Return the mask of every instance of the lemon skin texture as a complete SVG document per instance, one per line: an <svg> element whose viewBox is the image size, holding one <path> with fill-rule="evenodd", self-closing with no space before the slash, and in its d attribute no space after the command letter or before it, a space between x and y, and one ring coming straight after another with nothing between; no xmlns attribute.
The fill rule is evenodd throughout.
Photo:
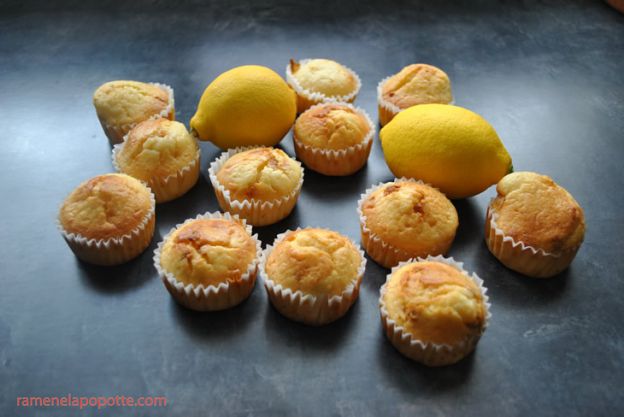
<svg viewBox="0 0 624 417"><path fill-rule="evenodd" d="M274 146L283 138L293 125L296 115L296 94L278 74L267 67L252 65L233 68L218 76L204 91L195 114L190 121L190 126L197 134L200 140L210 141L222 149L244 146Z"/></svg>
<svg viewBox="0 0 624 417"><path fill-rule="evenodd" d="M414 106L402 111L380 131L380 138L386 163L395 176L419 179L439 189L449 197L455 199L469 197L480 193L497 182L512 169L511 158L493 127L484 119L476 113L458 106L439 104L425 104Z"/></svg>

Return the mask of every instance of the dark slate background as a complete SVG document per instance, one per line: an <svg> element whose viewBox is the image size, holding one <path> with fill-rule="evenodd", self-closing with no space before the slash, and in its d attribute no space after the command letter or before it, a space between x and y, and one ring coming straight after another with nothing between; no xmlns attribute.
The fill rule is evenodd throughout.
<svg viewBox="0 0 624 417"><path fill-rule="evenodd" d="M624 414L622 271L624 116L624 17L600 1L333 2L313 1L214 2L108 1L28 2L10 1L0 4L0 284L0 416L130 415L221 416L470 416L591 416ZM202 177L186 197L158 207L156 236L150 249L135 261L116 268L96 268L77 261L57 232L54 222L60 202L82 180L111 171L110 148L93 110L90 97L97 86L114 78L166 82L175 88L178 120L188 123L204 87L221 72L242 64L264 64L282 74L289 58L331 57L358 71L364 84L356 103L376 118L376 83L409 63L424 62L440 66L451 76L456 103L478 112L493 124L510 152L516 169L547 173L569 190L586 210L587 238L570 270L551 280L531 280L505 269L489 253L482 240L485 208L495 189L456 203L460 217L459 233L450 254L483 277L491 295L493 319L475 354L455 366L431 370L401 357L382 336L376 298L387 271L369 261L359 300L347 316L326 328L309 328L286 320L271 308L260 284L245 304L224 313L198 314L176 306L157 277L151 259L153 247L171 227L189 217L218 208L205 169L219 151L209 143L202 145ZM277 225L257 230L265 243L285 229L312 225L332 228L359 240L356 200L368 186L391 178L377 140L367 167L352 177L330 179L308 171L299 204L291 216ZM166 395L167 409L17 409L17 396L83 395ZM293 155L290 133L281 145Z"/></svg>

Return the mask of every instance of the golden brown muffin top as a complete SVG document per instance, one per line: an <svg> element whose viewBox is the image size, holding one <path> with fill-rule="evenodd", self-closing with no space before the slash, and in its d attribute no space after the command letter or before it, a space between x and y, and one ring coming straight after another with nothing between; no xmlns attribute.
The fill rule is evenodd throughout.
<svg viewBox="0 0 624 417"><path fill-rule="evenodd" d="M357 80L353 74L347 68L335 61L326 59L310 59L303 63L299 63L292 60L290 62L290 68L291 72L301 87L312 92L317 92L329 97L337 97L349 95L354 92L357 87Z"/></svg>
<svg viewBox="0 0 624 417"><path fill-rule="evenodd" d="M313 107L301 115L297 120L294 127L294 134L298 141L306 145L316 148L339 150L347 148L361 143L370 130L370 126L365 115L344 104L325 103Z"/></svg>
<svg viewBox="0 0 624 417"><path fill-rule="evenodd" d="M99 118L112 125L121 125L138 123L158 114L165 109L169 104L169 96L167 92L156 85L134 81L119 80L108 82L100 86L95 92L93 98L93 102Z"/></svg>
<svg viewBox="0 0 624 417"><path fill-rule="evenodd" d="M427 64L413 64L403 68L400 72L390 77L382 86L382 98L400 108L405 109L417 104L436 103L448 104L452 101L452 97L450 80L445 72L438 68Z"/></svg>
<svg viewBox="0 0 624 417"><path fill-rule="evenodd" d="M275 284L279 284L294 291L299 290L306 294L317 296L330 296L339 295L346 290L348 286L356 280L362 259L360 252L348 238L334 231L314 228L308 228L288 233L283 240L276 245L268 257L265 268L268 276Z"/></svg>
<svg viewBox="0 0 624 417"><path fill-rule="evenodd" d="M577 248L583 241L585 229L584 213L582 209L570 193L555 183L550 177L530 172L516 172L503 177L496 186L498 196L491 202L490 207L497 214L496 223L497 227L516 241L550 253L554 253Z"/></svg>
<svg viewBox="0 0 624 417"><path fill-rule="evenodd" d="M172 233L165 241L161 250L160 266L166 271L172 274L179 281L185 284L202 285L206 287L212 285L217 286L221 283L237 282L242 278L251 263L256 257L256 242L239 221L224 219L197 219L183 225Z"/></svg>
<svg viewBox="0 0 624 417"><path fill-rule="evenodd" d="M412 252L439 254L448 246L448 242L454 238L458 224L458 217L456 209L446 196L433 187L420 183L408 181L397 181L384 184L371 193L362 203L361 210L366 219L365 224L372 233L378 236L387 243L397 248Z"/></svg>
<svg viewBox="0 0 624 417"><path fill-rule="evenodd" d="M253 199L267 201L279 199L288 195L296 189L303 174L301 166L280 149L264 147L250 149L236 154L227 160L216 174L219 183L229 190L231 199L240 201Z"/></svg>
<svg viewBox="0 0 624 417"><path fill-rule="evenodd" d="M477 284L455 267L436 261L411 262L399 268L390 276L382 300L389 317L402 327L416 339L429 343L454 345L481 333L484 327L487 313L484 299Z"/></svg>
<svg viewBox="0 0 624 417"><path fill-rule="evenodd" d="M125 174L105 174L93 178L80 184L65 200L60 210L59 221L66 232L80 235L88 239L100 239L119 238L137 228L154 209L150 190L138 180Z"/></svg>
<svg viewBox="0 0 624 417"><path fill-rule="evenodd" d="M116 156L116 161L121 171L141 180L147 181L154 177L165 178L176 173L189 165L198 158L199 150L195 140L182 123L160 118L162 119L148 120L140 123L131 130Z"/></svg>

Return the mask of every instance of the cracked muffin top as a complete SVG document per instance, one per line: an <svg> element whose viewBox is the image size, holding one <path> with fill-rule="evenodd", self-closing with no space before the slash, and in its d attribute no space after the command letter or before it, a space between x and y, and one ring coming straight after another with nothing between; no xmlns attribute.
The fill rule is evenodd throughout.
<svg viewBox="0 0 624 417"><path fill-rule="evenodd" d="M326 296L340 295L352 283L358 278L358 270L362 261L361 255L357 247L346 237L336 232L330 230L313 228L307 228L288 233L274 248L267 259L265 269L267 275L276 285L280 284L285 288L289 288L293 291L299 290L306 294L317 296L328 295Z"/></svg>
<svg viewBox="0 0 624 417"><path fill-rule="evenodd" d="M370 130L370 126L365 116L353 108L344 104L324 103L311 108L300 116L297 120L294 127L294 134L297 140L304 144L315 148L339 150L347 148L361 143Z"/></svg>
<svg viewBox="0 0 624 417"><path fill-rule="evenodd" d="M301 164L279 149L267 147L259 147L240 152L230 157L223 165L216 174L218 182L230 192L230 199L239 201L252 200L270 201L285 197L297 189L303 174Z"/></svg>
<svg viewBox="0 0 624 417"><path fill-rule="evenodd" d="M411 262L394 271L387 282L381 301L389 317L411 334L413 338L429 343L455 345L481 333L485 324L487 311L483 296L477 284L463 272L452 266L436 261Z"/></svg>
<svg viewBox="0 0 624 417"><path fill-rule="evenodd" d="M250 264L256 257L256 243L240 221L225 219L197 219L184 224L173 232L165 241L161 250L160 264L163 269L174 275L177 280L186 284L210 286L217 286L221 283L236 282L244 275Z"/></svg>
<svg viewBox="0 0 624 417"><path fill-rule="evenodd" d="M453 101L450 81L446 73L437 67L425 64L413 64L403 68L400 72L392 76L383 84L381 93L384 100L393 104L401 109L405 109L417 104L438 103L447 104Z"/></svg>
<svg viewBox="0 0 624 417"><path fill-rule="evenodd" d="M116 155L116 161L121 171L141 180L148 181L153 177L165 178L176 173L193 162L198 158L198 146L195 140L182 123L161 118L142 122L133 128L129 133L120 150Z"/></svg>
<svg viewBox="0 0 624 417"><path fill-rule="evenodd" d="M411 181L396 181L384 184L372 192L362 201L361 212L365 219L366 227L385 242L399 249L423 256L430 254L440 254L445 252L454 238L458 225L458 216L455 207L445 195L436 189L428 185Z"/></svg>
<svg viewBox="0 0 624 417"><path fill-rule="evenodd" d="M93 101L98 117L106 123L112 125L125 125L138 123L158 114L167 108L170 99L168 93L163 89L153 84L134 81L120 80L108 82L100 86L95 92L93 97Z"/></svg>
<svg viewBox="0 0 624 417"><path fill-rule="evenodd" d="M585 220L583 210L570 193L553 181L550 177L531 172L517 172L505 176L498 183L496 188L498 196L490 202L490 209L494 211L496 225L506 235L529 246L552 253L575 249L582 243L585 231Z"/></svg>
<svg viewBox="0 0 624 417"><path fill-rule="evenodd" d="M118 238L131 232L139 226L154 209L151 191L140 181L130 176L123 174L108 174L95 177L79 185L65 200L60 209L59 220L63 228L66 232L80 235L88 239L101 239Z"/></svg>

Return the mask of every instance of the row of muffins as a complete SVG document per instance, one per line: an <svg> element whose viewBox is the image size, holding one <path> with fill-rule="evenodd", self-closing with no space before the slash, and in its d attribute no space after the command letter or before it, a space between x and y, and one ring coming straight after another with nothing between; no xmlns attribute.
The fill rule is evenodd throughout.
<svg viewBox="0 0 624 417"><path fill-rule="evenodd" d="M219 310L237 305L249 296L254 287L258 269L263 275L264 285L271 302L279 312L291 319L312 325L326 324L343 316L357 299L367 260L356 244L346 237L329 230L311 228L279 234L274 243L262 251L260 242L246 221L228 213L207 213L178 225L167 234L155 251L154 265L167 289L176 301L189 308L201 311ZM452 363L470 353L487 324L487 297L479 279L470 277L451 260L441 258L416 266L407 263L390 275L380 294L381 312L385 330L391 342L407 356L432 366ZM75 234L65 236L70 246L81 259L94 263L118 262L126 257L135 257L148 246L154 231L154 199L147 187L135 179L124 174L106 174L86 182L70 195L61 209L60 218L63 229L73 230ZM415 311L422 311L426 304L428 313L427 327L417 331L412 319ZM415 305L410 292L414 286L425 288L428 292ZM108 239L86 242L76 239L77 231ZM450 314L448 302L469 304L469 308L459 306L459 320L454 310ZM434 323L446 323L450 320L456 323L443 332ZM437 270L447 270L441 279ZM421 273L411 274L412 268L417 268ZM448 300L440 298L440 292L445 293Z"/></svg>
<svg viewBox="0 0 624 417"><path fill-rule="evenodd" d="M273 244L262 251L260 243L245 221L229 214L213 213L189 220L173 229L158 246L154 259L155 266L172 296L184 306L201 311L229 308L246 299L253 289L258 268L264 276L265 287L272 303L278 311L291 319L314 325L331 322L346 313L357 297L365 266L364 254L347 238L333 231L314 229L290 231L278 236ZM400 227L412 220L411 229L431 222L436 228L418 234L423 242L427 237L433 246L452 239L457 225L453 205L444 208L444 196L433 188L412 180L398 180L393 182L373 187L360 200L360 212L368 214L362 225L362 240L371 257L379 262L397 263L380 292L380 307L385 330L391 342L404 354L429 365L441 365L455 362L470 352L485 329L489 315L486 291L478 277L466 278L467 273L451 259L427 257L425 267L418 265L424 260L400 262L400 254L394 252L395 247L411 240L409 234L391 246L379 239L384 256L378 260L372 252L370 242L377 240L364 237L369 226L374 229L379 216L398 215L400 219L388 222ZM67 199L69 212L94 212L94 196L83 193L97 190L96 196L106 196L109 205L106 220L126 225L139 224L138 233L124 235L118 242L114 238L92 248L105 253L137 253L137 248L148 245L153 231L153 198L147 203L139 182L122 174L109 174L90 181L78 194ZM93 224L106 224L100 219L94 219ZM500 209L504 202L492 204ZM62 220L69 214L62 210ZM535 174L516 174L531 177ZM127 222L119 222L125 215Z"/></svg>
<svg viewBox="0 0 624 417"><path fill-rule="evenodd" d="M364 254L354 242L335 231L313 228L290 230L278 235L273 243L262 252L259 240L246 223L235 215L218 213L205 213L178 225L169 232L155 250L154 265L173 298L186 307L201 311L219 310L235 306L248 297L253 290L257 272L261 274L269 300L276 310L289 319L315 326L327 324L342 317L356 301L366 265ZM490 317L488 297L479 277L464 270L462 265L449 258L438 256L401 263L390 273L380 291L380 311L384 330L392 344L406 356L430 366L446 365L457 362L472 351L486 328Z"/></svg>
<svg viewBox="0 0 624 417"><path fill-rule="evenodd" d="M167 234L155 251L154 264L166 287L176 301L185 306L199 311L216 310L232 307L247 298L254 287L257 271L261 272L268 296L275 308L288 318L312 325L321 325L336 320L346 313L357 298L366 263L363 252L348 238L330 230L310 229L291 231L278 235L274 243L262 251L260 242L244 220L228 213L208 213L178 225ZM385 330L392 343L408 356L430 365L451 364L470 352L487 324L487 298L479 280L470 277L451 260L440 258L434 261L429 259L421 273L415 275L401 270L388 276L389 296L384 287L380 294L381 312ZM75 229L79 220L84 233L110 226L135 228L118 239L110 229L107 240L95 242L81 242L65 237L78 256L90 262L117 261L124 255L135 256L148 245L154 229L154 199L147 187L135 179L124 174L106 174L86 182L70 195L61 209L60 219L63 229ZM428 324L456 321L446 332L427 328L414 335L414 340L406 344L406 337L413 326L414 311L422 311L425 304L429 313ZM444 198L440 193L425 185L410 181L389 183L378 200L383 201L384 191L415 185ZM413 285L427 289L429 295L414 304L409 292ZM437 271L440 263L452 265L450 274L440 278ZM237 155L254 154L252 148ZM96 209L98 205L104 206L105 212ZM456 302L461 315L455 312ZM91 216L97 212L104 216Z"/></svg>
<svg viewBox="0 0 624 417"><path fill-rule="evenodd" d="M498 195L489 205L486 216L485 237L489 250L506 266L529 276L546 277L556 275L571 263L583 240L585 228L583 211L571 195L548 177L533 173L521 172L505 176L497 186ZM362 244L371 258L381 265L389 268L410 258L444 254L450 249L458 226L457 210L446 196L433 187L413 179L398 179L389 183L376 185L366 191L359 200L357 210L360 224ZM124 262L139 254L139 248L109 257L108 252L116 253L108 241L131 242L138 239L145 248L150 241L137 228L153 231L156 199L149 188L139 181L125 174L111 174L94 178L82 184L72 192L61 207L58 225L78 256L90 262L104 265ZM258 147L247 149L236 149L225 152L210 165L209 173L218 202L224 211L237 215L256 227L274 223L288 216L296 204L303 182L303 169L298 162L277 148ZM98 259L97 253L102 252L102 259Z"/></svg>
<svg viewBox="0 0 624 417"><path fill-rule="evenodd" d="M174 121L175 115L174 93L170 86L158 83L145 83L134 81L114 81L103 84L95 91L93 100L97 115L106 134L112 144L121 143L125 135L140 122L154 118L166 118ZM328 102L341 103L352 103L356 98L362 85L360 79L355 71L337 62L326 59L305 59L298 61L291 60L286 69L286 80L297 96L297 113L301 114L314 105ZM451 104L453 100L450 79L443 70L429 64L412 64L403 68L399 72L380 81L377 87L377 95L379 119L382 126L388 123L398 112L414 105L432 103Z"/></svg>
<svg viewBox="0 0 624 417"><path fill-rule="evenodd" d="M408 65L395 74L381 80L377 87L377 99L380 125L384 126L400 111L415 105L432 103L449 104L453 102L450 79L444 71L434 66L420 63ZM306 59L298 61L291 60L286 69L286 79L297 95L297 112L302 113L313 105L330 101L349 103L354 102L361 87L361 82L357 73L344 65L328 59Z"/></svg>
<svg viewBox="0 0 624 417"><path fill-rule="evenodd" d="M395 270L389 275L387 284L382 287L380 298L381 313L386 333L393 344L402 352L408 356L425 363L433 365L447 363L451 363L461 358L473 348L476 341L484 329L487 323L487 298L485 295L485 291L480 284L478 279L471 279L472 284L478 287L472 287L472 290L466 290L466 288L471 286L467 284L460 286L458 291L451 291L447 294L448 289L457 283L455 279L439 278L445 274L440 271L440 263L445 264L453 269L462 275L469 276L465 272L452 261L442 258L428 261L434 264L427 267L424 274L405 273L397 274L397 276L407 276L407 278L390 278L395 275ZM377 186L367 191L358 204L358 212L360 216L360 220L362 232L362 243L371 258L383 265L389 267L396 264L402 260L412 258L415 256L426 256L430 254L441 253L445 253L450 246L454 237L457 226L457 214L453 206L443 194L433 188L419 182L401 179L389 184ZM275 210L267 204L259 204L260 209L256 208L251 202L260 198L264 198L263 203L271 200L270 193L263 192L261 187L248 187L249 184L245 182L245 172L253 173L254 162L255 160L255 167L261 166L270 168L270 174L263 179L268 179L267 184L279 184L281 185L283 178L287 178L286 184L278 191L277 195L283 198L294 206L298 194L300 190L303 179L303 171L299 164L291 158L284 154L280 158L276 158L274 154L279 154L279 150L269 148L259 149L245 149L231 150L223 154L220 161L218 160L211 164L211 169L210 178L213 183L217 197L222 208L227 211L239 212L240 215L247 218L256 225L263 224L268 224L278 220L286 216L292 208L288 204L284 205L285 209L283 211ZM165 188L169 190L169 199L165 191L163 200L157 198L145 199L146 193L137 191L136 184L129 188L134 190L127 195L134 193L143 195L143 198L137 199L142 201L142 203L136 201L129 207L135 207L134 215L134 219L141 219L138 223L131 221L126 224L131 225L136 224L129 232L122 235L117 234L115 238L108 240L103 245L101 239L85 239L92 241L95 250L90 250L84 251L92 257L90 261L98 260L97 254L100 248L105 248L109 246L117 246L110 243L116 240L121 243L120 248L121 256L127 255L133 251L127 250L126 246L132 246L135 253L143 245L143 249L139 250L137 254L141 252L149 243L151 239L150 226L153 234L154 206L154 201L165 201L175 197L176 193L183 194L185 186L178 186L183 183L189 188L194 184L197 179L198 171L199 151L191 134L187 132L183 125L179 124L177 137L184 137L185 139L178 141L174 140L175 146L172 147L165 144L164 149L176 149L171 153L177 156L186 154L186 158L179 158L187 162L183 163L173 164L173 167L179 169L190 165L193 169L185 169L189 172L196 172L194 181L191 181L192 175L187 177L185 182L183 176L179 177L177 182L165 181ZM358 169L364 164L370 150L370 144L374 135L374 128L368 117L362 112L344 103L334 103L326 104L308 103L312 106L300 116L295 125L293 136L295 140L295 148L297 152L297 156L308 166L314 166L312 160L317 163L316 168L320 173L324 169L331 169L331 163L328 163L328 159L325 155L317 156L317 152L309 152L305 154L306 149L302 146L298 146L297 141L302 142L308 139L312 144L307 146L313 149L318 140L314 127L318 123L319 119L323 119L333 121L331 116L333 112L348 113L352 114L350 122L357 128L348 130L355 133L351 138L338 135L338 150L331 148L332 138L331 134L321 138L322 144L325 151L328 148L335 152L328 153L336 161L335 155L341 156L346 152L340 152L340 147L345 145L340 143L359 138L360 142L354 143L365 149L363 161L360 153L360 159L355 158L354 171ZM564 260L567 260L569 264L582 240L584 225L582 215L582 211L570 196L563 189L564 194L556 192L549 194L550 189L560 190L550 179L550 183L542 177L532 177L533 174L521 173L517 175L522 175L525 182L531 183L541 179L541 183L546 184L545 188L548 192L544 192L543 195L556 196L552 200L542 200L542 202L557 204L563 201L570 203L567 207L572 209L568 211L569 216L562 214L561 218L570 220L566 227L561 227L558 235L553 235L551 240L545 239L546 243L551 242L552 252L544 250L535 250L539 255L546 256L546 260L550 261L549 255L558 254L562 251L566 252L566 256L555 256L560 259L558 265L553 269L553 265L546 261L546 268L552 271L567 265ZM294 291L285 287L280 283L271 285L270 283L274 281L266 273L265 284L269 297L278 310L285 315L297 320L306 322L307 319L313 325L315 320L322 318L321 323L329 318L331 320L339 317L346 312L357 296L357 291L361 277L353 283L350 296L337 302L336 294L325 294L325 298L333 300L333 310L328 313L325 309L320 309L317 307L311 307L307 309L305 314L301 312L297 313L297 308L293 307L292 303L299 293L299 302L305 305L310 304L310 298L306 297L307 293L298 289ZM151 157L155 161L154 155L159 154L162 145L158 143L162 141L146 138L148 136L140 133L151 130L143 126L140 130L138 124L129 128L122 146L116 147L117 149L113 151L116 167L123 172L126 168L130 174L138 177L146 172L153 172L148 169L143 169L150 166L149 162ZM531 248L535 249L535 246L525 245L522 240L509 239L509 235L505 233L505 221L501 221L506 216L500 216L496 209L494 209L492 204L488 213L488 220L486 226L486 231L491 238L486 237L490 250L504 263L513 269L520 270L526 264L526 259L516 263L516 267L512 266L514 260L518 259L517 250L519 246L521 250L521 256L526 256L525 249L532 253ZM463 313L467 313L472 319L468 320L460 313L462 323L472 323L468 327L472 329L478 329L477 333L469 331L470 335L461 330L462 325L456 326L454 331L452 326L445 329L449 331L440 331L440 326L435 325L436 319L440 319L442 323L448 323L448 318L445 318L443 313L440 317L435 315L428 317L426 322L420 320L421 324L430 324L437 328L438 334L434 336L435 331L429 330L420 331L418 326L414 327L411 322L414 317L422 317L424 307L428 311L435 308L428 308L433 302L430 298L440 299L441 294L446 294L442 299L446 299L453 302L458 301L456 305ZM93 190L97 189L98 196L93 200L91 195L83 190L80 194L88 200L97 207L97 201L104 201L106 206L105 214L104 218L99 220L105 226L108 222L110 213L108 207L114 207L116 203L108 204L107 197L103 197L99 194L108 195L111 187L115 187L100 179L91 179L92 184L86 187ZM201 244L202 240L201 235L196 232L183 233L191 248L202 248L207 243ZM273 275L277 274L280 265L287 265L287 261L292 256L292 247L291 250L277 251L277 254L282 253L281 261L272 263L273 267L275 271L272 270ZM155 185L151 183L152 178L142 179L149 183L151 188L156 192L158 181L170 176L172 170L169 166L155 175L156 179ZM145 123L154 130L163 127L159 125L167 125L169 130L172 124L177 123L163 120L162 115L160 111L156 117L162 117L157 120L149 120ZM467 303L473 307L466 310L461 307L465 304L457 294L464 294L467 292L472 294L480 301L476 303ZM69 216L71 219L73 213L80 212L80 208L75 207L63 215L64 210L62 209L59 218L62 227ZM180 283L176 286L167 285L168 281L163 274L163 280L165 284L174 297L181 288L189 287ZM561 236L567 233L574 235L565 245L552 244L553 241L561 240ZM220 287L222 283L213 283L204 288L211 289L206 292L214 296L219 291L215 291ZM455 344L450 340L457 336L461 341L461 345L465 348L467 345L467 350L457 348L449 349ZM292 278L292 274L287 273L294 268L285 267L281 269L282 274L277 276L286 277L284 281L288 282L288 277ZM120 184L124 182L124 175L114 174L115 178L112 182L119 188ZM229 306L231 302L230 298L237 299L229 294L226 298L221 300L221 309ZM432 297L425 296L420 298L416 296L418 294L411 292L415 288L420 288L417 292L422 292L427 293L428 289L432 291L430 294ZM76 239L76 241L69 242L79 257L82 249L76 242L82 239ZM537 272L543 274L544 265L533 265L529 274ZM395 87L399 89L407 84L415 78L407 76L407 81L403 82L397 81ZM127 245L132 236L141 236L143 239L136 239L142 243ZM406 214L402 214L398 216L392 216L392 206L397 213L403 213L402 210L409 208L405 213L411 213L415 216L410 216ZM351 283L351 279L344 279L352 275L345 273L339 274L343 281ZM507 216L507 226L514 225L514 216ZM63 229L66 240L69 234L77 237L81 237L78 233L68 232ZM106 236L110 237L114 235L115 227L111 227ZM80 202L80 198L73 196L76 198L67 198L74 203ZM239 291L238 297L242 299L246 297L243 290ZM309 123L303 123L299 121L306 121L305 114L309 112ZM133 143L134 141L134 146L128 146L128 150L123 151L126 146L126 142ZM496 208L500 211L504 211L505 204L501 204ZM263 155L267 158L264 162L258 162L259 157ZM193 287L193 293L196 295L202 292ZM280 213L275 218L271 218L271 213L276 212ZM134 135L130 134L133 127L138 131ZM340 159L337 164L334 161L334 166L341 168ZM296 177L297 167L300 171L302 176ZM185 257L192 253L188 251L182 251ZM273 197L275 197L275 190L268 186L267 190L274 192ZM296 197L288 198L288 190ZM159 168L160 163L150 165L155 168ZM247 279L247 285L251 280L251 271ZM144 160L136 164L137 156L142 155L138 160ZM410 198L395 198L402 195L406 195ZM425 226L431 224L439 226L433 228ZM159 250L167 240L167 237L159 246ZM131 136L135 136L140 139L129 140ZM505 256L512 261L507 263L504 259ZM173 98L171 93L171 99L169 103L173 106ZM382 119L382 109L380 104L380 119ZM252 268L253 261L248 264L248 268ZM319 276L327 276L327 272L319 274ZM390 284L396 281L402 283L401 285L395 284ZM162 136L168 137L167 134L156 135L156 137ZM413 195L418 195L419 199L414 200ZM157 265L157 269L162 267L160 261ZM343 122L345 118L340 118L337 122ZM348 175L346 174L332 174L330 171L329 175ZM364 140L370 134L370 141ZM228 164L228 170L221 170ZM146 201L151 201L148 205L142 204ZM178 301L184 304L181 298L177 297ZM325 129L328 124L331 126L331 122L323 125ZM295 244L290 246L299 247L301 244ZM105 127L105 131L115 130ZM340 314L335 314L336 310L343 312ZM540 226L544 229L544 224L536 225L533 226ZM203 253L200 253L202 259L205 259ZM529 263L535 259L529 257ZM477 318L477 324L471 320ZM265 181L260 181L260 185L265 184ZM539 186L535 189L544 191ZM266 270L266 266L261 268L261 271ZM199 309L214 309L212 308L202 308L201 305ZM353 146L353 143L349 143L347 147ZM380 202L378 204L374 203L375 199ZM85 206L84 209L88 212L89 208ZM260 179L256 174L255 180ZM532 194L525 194L528 198ZM149 238L145 244L147 234ZM518 245L518 241L522 243L522 246ZM480 289L480 291L474 291L475 288ZM299 151L298 148L303 148L303 151ZM296 182L295 188L291 185ZM309 263L316 267L314 262ZM129 171L137 169L134 173ZM299 179L292 181L293 177ZM336 232L324 231L328 233L334 233ZM310 240L308 236L304 241ZM256 255L258 252L258 245L256 249ZM118 255L115 262L120 259ZM113 221L114 226L119 226ZM295 73L300 72L296 68ZM403 98L405 95L397 95ZM334 123L334 125L340 125L340 123ZM180 143L182 143L181 147L182 151L180 151ZM194 153L190 150L194 150L198 153ZM566 200L568 196L572 200ZM280 243L276 241L274 246ZM255 280L255 272L252 279ZM348 261L343 264L349 265ZM259 170L255 169L257 175ZM508 233L511 229L507 227ZM409 262L405 265L415 263ZM383 84L389 81L384 80ZM251 236L251 229L248 234ZM390 96L397 94L387 94ZM346 112L345 109L352 110ZM146 149L145 144L149 144ZM310 158L306 161L306 156ZM104 189L104 193L99 192ZM503 201L505 196L501 196ZM268 209L263 210L263 206ZM406 269L411 271L411 267ZM405 297L400 297L402 293ZM388 309L388 305L393 306ZM245 223L244 228L248 227ZM317 238L312 241L320 240ZM400 306L399 310L395 307ZM450 92L450 83L449 85L449 94ZM163 88L153 85L157 88ZM523 182L515 180L514 182ZM534 229L526 229L524 231L530 230ZM301 239L295 239L296 242ZM240 259L246 259L244 256ZM411 294L409 297L405 294ZM165 102L161 100L155 100L158 101ZM339 127L336 131L340 131ZM121 167L125 164L125 168ZM417 219L416 223L413 219ZM440 288L436 288L439 284ZM386 290L391 288L394 290ZM387 295L388 293L395 295ZM480 296L476 296L477 292ZM436 294L435 298L432 294ZM399 298L398 302L395 298ZM395 78L400 80L400 77ZM498 240L502 241L499 244ZM511 250L508 249L511 245ZM241 276L245 275L242 272ZM124 154L126 158L124 161ZM232 198L234 196L239 198ZM490 229L487 228L489 224ZM224 182L227 186L223 185Z"/></svg>
<svg viewBox="0 0 624 417"><path fill-rule="evenodd" d="M93 100L98 117L111 143L115 144L113 162L118 171L128 173L148 183L155 193L157 202L164 202L178 197L191 187L198 176L199 162L199 149L192 144L181 124L174 127L161 119L175 119L173 90L164 84L129 81L112 81L101 86L95 91ZM354 71L334 61L323 59L309 59L296 62L292 60L285 71L288 83L296 92L298 113L305 112L295 122L293 137L297 157L311 169L326 175L351 175L362 167L370 154L375 128L367 113L346 103L355 99L361 85L359 78ZM389 107L396 112L412 105L432 102L447 103L451 96L449 79L442 70L425 64L413 64L404 69L379 83L379 114L382 125L391 118ZM173 144L176 151L183 141L188 157L162 158ZM170 141L146 139L167 129L177 130L177 134L171 134ZM144 120L161 120L139 127ZM192 135L197 137L198 133L191 128Z"/></svg>
<svg viewBox="0 0 624 417"><path fill-rule="evenodd" d="M363 253L350 239L331 230L310 228L288 231L277 236L274 243L262 251L258 240L244 220L226 213L207 213L188 220L172 229L155 251L154 264L171 295L184 306L201 311L228 308L246 299L253 289L257 271L262 275L266 292L271 303L279 312L290 319L312 325L323 325L342 317L357 299L366 263ZM471 352L485 329L490 315L487 294L479 278L464 271L461 265L448 258L436 257L402 264L392 271L380 292L380 311L385 331L392 343L407 356L431 366L438 366L456 362ZM428 315L428 321L412 320L416 312ZM418 299L413 298L415 287L423 290Z"/></svg>

